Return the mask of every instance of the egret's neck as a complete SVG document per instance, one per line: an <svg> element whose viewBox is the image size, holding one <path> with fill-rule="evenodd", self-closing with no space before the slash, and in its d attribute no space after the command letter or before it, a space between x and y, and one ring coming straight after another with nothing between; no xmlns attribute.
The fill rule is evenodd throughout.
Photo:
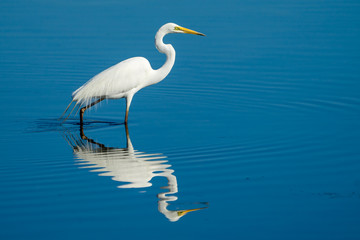
<svg viewBox="0 0 360 240"><path fill-rule="evenodd" d="M160 30L156 33L155 40L155 45L159 52L165 54L167 58L166 61L162 67L154 71L155 73L153 78L150 84L154 84L159 82L163 80L170 72L174 64L175 60L175 56L176 54L174 49L171 44L164 44L163 41L163 37L167 34Z"/></svg>

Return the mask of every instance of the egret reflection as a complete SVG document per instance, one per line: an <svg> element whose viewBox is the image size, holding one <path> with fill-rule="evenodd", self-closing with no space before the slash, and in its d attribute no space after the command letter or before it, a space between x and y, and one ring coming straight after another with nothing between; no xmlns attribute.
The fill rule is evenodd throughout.
<svg viewBox="0 0 360 240"><path fill-rule="evenodd" d="M126 148L107 147L103 144L99 143L88 137L84 133L83 125L80 126L80 135L75 135L71 132L65 132L64 137L68 143L73 149L77 164L82 168L88 168L92 172L99 172L98 176L110 176L112 180L122 182L117 188L144 188L152 186L151 180L155 177L165 177L167 180L167 186L162 187L159 191L168 190L167 192L161 192L157 194L158 199L158 210L168 218L172 222L177 221L187 213L193 211L201 210L208 207L206 207L178 210L168 210L170 202L174 202L178 199L175 195L178 191L177 179L171 166L168 162L167 157L160 153L149 154L135 150L131 142L127 125L125 123L126 139Z"/></svg>

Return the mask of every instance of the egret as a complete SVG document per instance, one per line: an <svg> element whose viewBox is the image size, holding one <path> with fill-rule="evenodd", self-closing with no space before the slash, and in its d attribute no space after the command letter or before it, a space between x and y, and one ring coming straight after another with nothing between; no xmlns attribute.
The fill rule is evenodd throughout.
<svg viewBox="0 0 360 240"><path fill-rule="evenodd" d="M173 23L167 23L159 29L155 36L155 45L158 51L166 55L166 62L158 69L154 70L147 59L142 57L134 57L123 61L99 73L75 91L72 93L72 100L60 118L62 118L68 110L71 105L75 102L75 105L64 121L68 118L76 107L80 108L80 123L83 123L83 115L86 110L105 99L113 99L126 98L125 124L127 124L130 105L134 95L142 88L155 84L161 81L170 73L175 61L175 51L171 44L164 44L163 39L166 34L173 33L184 33L205 36L205 35L199 32L185 28Z"/></svg>

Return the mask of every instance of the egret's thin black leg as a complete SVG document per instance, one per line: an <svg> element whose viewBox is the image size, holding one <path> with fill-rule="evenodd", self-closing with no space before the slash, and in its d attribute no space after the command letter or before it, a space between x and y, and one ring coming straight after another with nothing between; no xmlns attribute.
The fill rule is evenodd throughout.
<svg viewBox="0 0 360 240"><path fill-rule="evenodd" d="M106 98L101 98L84 107L80 109L80 123L82 126L83 122L83 117L85 110L86 110L91 107L100 102L104 100Z"/></svg>

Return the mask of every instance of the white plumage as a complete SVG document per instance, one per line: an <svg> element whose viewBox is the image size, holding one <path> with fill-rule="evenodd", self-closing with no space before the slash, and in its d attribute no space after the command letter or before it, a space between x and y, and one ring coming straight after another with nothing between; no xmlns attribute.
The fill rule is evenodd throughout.
<svg viewBox="0 0 360 240"><path fill-rule="evenodd" d="M135 57L123 61L103 71L92 78L77 90L73 92L72 96L74 101L87 105L96 98L101 98L114 99L126 97L127 94L132 91L137 91L144 87L145 82L141 80L148 78L154 70L152 69L148 60L142 57Z"/></svg>
<svg viewBox="0 0 360 240"><path fill-rule="evenodd" d="M204 36L204 34L185 28L173 23L167 23L159 29L155 37L155 45L159 52L166 54L167 58L166 61L162 67L156 70L153 70L148 60L142 57L136 57L125 60L103 71L92 78L82 86L72 93L72 101L66 109L61 117L62 118L73 102L75 102L75 106L68 116L70 116L76 106L82 107L80 110L80 123L82 123L85 110L105 99L111 99L126 98L126 106L125 123L127 123L129 110L132 99L136 92L145 87L162 81L170 72L175 62L175 51L171 44L163 44L163 38L166 34L173 33L184 33L200 35ZM67 116L64 121L68 118Z"/></svg>

